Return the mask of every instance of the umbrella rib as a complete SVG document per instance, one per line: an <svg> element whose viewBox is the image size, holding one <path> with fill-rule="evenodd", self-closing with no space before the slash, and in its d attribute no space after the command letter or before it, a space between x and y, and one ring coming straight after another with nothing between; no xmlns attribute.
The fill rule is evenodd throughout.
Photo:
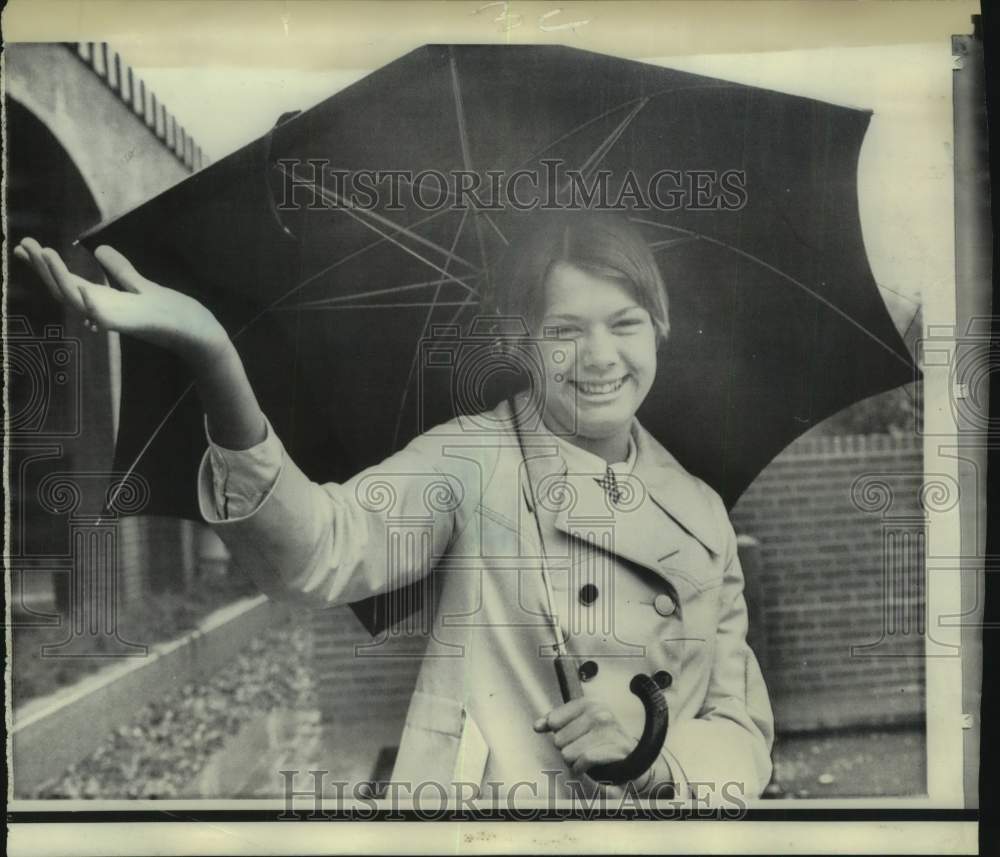
<svg viewBox="0 0 1000 857"><path fill-rule="evenodd" d="M881 283L875 283L880 290L884 290L902 299L919 306L920 302L912 297Z"/></svg>
<svg viewBox="0 0 1000 857"><path fill-rule="evenodd" d="M509 241L490 216L485 212L481 212L482 215L488 223L497 234L505 246L509 246Z"/></svg>
<svg viewBox="0 0 1000 857"><path fill-rule="evenodd" d="M380 235L388 241L445 276L449 280L458 284L473 294L477 294L476 290L467 285L448 271L388 234L381 231L375 224L367 222L354 211L352 206L347 204L345 210L347 214L363 225ZM399 227L400 231L407 232L405 228Z"/></svg>
<svg viewBox="0 0 1000 857"><path fill-rule="evenodd" d="M490 216L488 211L480 208L475 209L476 216L482 216L493 229L506 246L509 246L509 241ZM454 193L446 188L440 188L447 199L453 203L457 203L457 199ZM412 187L416 184L404 176L400 176L400 181L405 184ZM468 207L464 207L460 210L467 211ZM421 180L418 184L423 184L423 178ZM478 269L480 273L485 269Z"/></svg>
<svg viewBox="0 0 1000 857"><path fill-rule="evenodd" d="M389 240L388 238L377 238L376 240L353 252L341 257L336 261L319 271L305 278L302 282L295 285L279 298L272 305L280 303L306 287L334 269L374 249ZM420 226L441 216L442 212L437 211L415 222L413 226ZM479 271L469 276L479 276Z"/></svg>
<svg viewBox="0 0 1000 857"><path fill-rule="evenodd" d="M402 421L410 384L416 369L419 358L419 346L414 352L403 389L396 420L393 437L393 446L397 447ZM437 287L432 300L432 304L425 316L418 340L418 344L425 337L441 290L442 282ZM467 219L468 209L462 211L462 216L452 242L452 250L456 247L459 241ZM461 307L453 317L452 321L462 312ZM466 295L465 302L470 301L471 295Z"/></svg>
<svg viewBox="0 0 1000 857"><path fill-rule="evenodd" d="M193 381L182 391L163 417L137 455L122 478L118 483L113 496L109 498L106 505L109 509L113 509L114 504L129 478L162 429L184 399L196 387ZM98 525L104 517L98 518Z"/></svg>
<svg viewBox="0 0 1000 857"><path fill-rule="evenodd" d="M415 241L441 254L447 258L451 258L473 270L478 270L475 265L461 257L449 252L434 242L414 232L407 227L381 215L377 212L368 210L355 206L339 194L313 182L302 180L295 176L294 171L289 176L297 182L301 181L315 189L325 200L337 203L338 207L345 209L347 213L358 212L363 213L375 221L405 235ZM289 175L284 166L279 164L276 168ZM355 214L355 219L367 226L372 227Z"/></svg>
<svg viewBox="0 0 1000 857"><path fill-rule="evenodd" d="M922 306L918 304L914 313L901 335L905 342L905 337L910 331L910 330L917 321L921 314L922 310Z"/></svg>
<svg viewBox="0 0 1000 857"><path fill-rule="evenodd" d="M718 239L690 230L642 218L630 217L631 222L644 224L684 233L693 239L705 241L742 257L770 271L805 292L848 322L887 351L903 364L910 364L891 347L850 315L800 281L766 261L752 254Z"/></svg>
<svg viewBox="0 0 1000 857"><path fill-rule="evenodd" d="M641 99L623 120L586 160L580 169L581 173L588 177L604 158L636 117L649 102L648 96Z"/></svg>
<svg viewBox="0 0 1000 857"><path fill-rule="evenodd" d="M465 307L466 308L471 302L471 296L467 296L463 301L456 304L449 304L452 305L457 305L458 307L449 319L446 325L453 325L457 320Z"/></svg>
<svg viewBox="0 0 1000 857"><path fill-rule="evenodd" d="M419 357L419 351L415 351L406 383L403 390L403 395L397 414L397 418L393 441L394 447L398 446L399 431L402 424L403 411L414 371ZM435 303L431 308L438 306L458 306L444 326L453 325L467 307L472 303L473 295L467 295L461 302ZM431 313L429 311L420 339L424 338Z"/></svg>
<svg viewBox="0 0 1000 857"><path fill-rule="evenodd" d="M736 85L728 83L720 84L701 84L697 85L662 89L647 96L640 96L617 105L592 118L577 126L522 160L515 168L520 168L533 161L537 160L548 151L560 143L581 132L591 125L619 111L627 108L641 99L652 100L667 95L704 89L720 90L725 89L736 89Z"/></svg>
<svg viewBox="0 0 1000 857"><path fill-rule="evenodd" d="M517 168L523 167L527 164L537 160L548 151L562 142L579 133L584 130L589 126L612 114L624 109L640 99L636 98L625 102L607 110L600 114L591 118L562 135L527 157L518 164Z"/></svg>
<svg viewBox="0 0 1000 857"><path fill-rule="evenodd" d="M443 278L439 279L368 291L303 302L282 308L291 308L304 309L341 303L385 295L390 295L413 290L435 286L439 286L448 281ZM469 275L474 277L479 275Z"/></svg>
<svg viewBox="0 0 1000 857"><path fill-rule="evenodd" d="M657 250L664 249L698 240L698 236L686 236L681 238L671 239L665 239L661 241L651 242L649 246L651 250Z"/></svg>
<svg viewBox="0 0 1000 857"><path fill-rule="evenodd" d="M285 300L294 294L341 265L377 247L388 239L380 237L374 241L344 256L298 283L271 304L273 306ZM442 215L444 210L433 213L415 222L413 226L420 226ZM242 333L257 318L255 317L236 334ZM262 312L268 311L269 307Z"/></svg>
<svg viewBox="0 0 1000 857"><path fill-rule="evenodd" d="M451 75L453 99L454 100L460 145L464 168L468 173L473 171L464 107L462 99L461 90L456 61L453 49L449 48L450 69ZM486 256L486 251L480 221L476 210L474 224L480 253L481 263L485 271L488 264Z"/></svg>
<svg viewBox="0 0 1000 857"><path fill-rule="evenodd" d="M467 306L467 299L442 302L427 301L396 303L381 303L322 306L310 306L309 309L334 311L335 310L382 309L428 307L432 309L436 306ZM304 307L297 305L282 307L277 307L270 311L277 312L300 311Z"/></svg>

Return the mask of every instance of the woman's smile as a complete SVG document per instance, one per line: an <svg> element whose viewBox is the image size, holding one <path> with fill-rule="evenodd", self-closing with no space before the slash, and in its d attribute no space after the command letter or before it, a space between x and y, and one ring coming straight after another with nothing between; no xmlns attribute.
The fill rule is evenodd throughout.
<svg viewBox="0 0 1000 857"><path fill-rule="evenodd" d="M614 400L631 377L627 374L614 379L603 381L584 380L578 379L568 381L571 385L575 387L579 395L585 400L599 403Z"/></svg>

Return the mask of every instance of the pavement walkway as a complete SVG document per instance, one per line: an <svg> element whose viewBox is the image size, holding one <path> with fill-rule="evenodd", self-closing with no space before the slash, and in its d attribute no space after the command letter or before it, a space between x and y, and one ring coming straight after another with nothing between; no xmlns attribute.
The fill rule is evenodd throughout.
<svg viewBox="0 0 1000 857"><path fill-rule="evenodd" d="M217 751L202 769L189 792L207 798L284 798L287 784L300 791L312 788L314 779L310 771L323 770L325 783L346 782L349 795L352 786L372 780L380 748L396 746L399 736L375 724L355 724L347 727L321 723L318 710L301 710L277 709L248 722Z"/></svg>

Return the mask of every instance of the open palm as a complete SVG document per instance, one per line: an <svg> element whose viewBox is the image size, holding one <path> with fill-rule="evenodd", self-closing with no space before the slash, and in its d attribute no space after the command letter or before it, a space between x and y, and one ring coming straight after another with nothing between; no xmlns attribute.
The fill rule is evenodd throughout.
<svg viewBox="0 0 1000 857"><path fill-rule="evenodd" d="M55 250L41 247L34 239L26 238L14 249L14 255L31 266L55 299L83 316L94 330L100 327L138 338L186 357L206 354L226 341L225 333L213 315L195 299L176 291L159 285L143 277L124 256L109 246L98 247L94 254L114 288L89 281L71 272Z"/></svg>

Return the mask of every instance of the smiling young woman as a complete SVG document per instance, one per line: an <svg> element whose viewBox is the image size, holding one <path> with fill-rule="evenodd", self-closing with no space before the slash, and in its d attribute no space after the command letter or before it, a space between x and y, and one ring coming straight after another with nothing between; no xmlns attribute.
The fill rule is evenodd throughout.
<svg viewBox="0 0 1000 857"><path fill-rule="evenodd" d="M497 275L497 309L502 314L521 318L533 333L545 354L544 420L549 429L607 461L624 461L631 421L656 378L656 347L669 333L668 298L657 264L639 231L617 212L576 211L536 212L504 260ZM569 342L569 348L555 346L553 339Z"/></svg>
<svg viewBox="0 0 1000 857"><path fill-rule="evenodd" d="M557 328L559 340L572 342L571 359L568 364L556 363L549 357L544 418L550 429L566 431L568 440L608 461L625 461L632 418L649 391L655 377L657 334L650 313L637 302L634 290L621 280L579 268L568 262L557 262L552 267L545 283L547 307L540 328ZM550 354L555 346L551 343L545 350Z"/></svg>
<svg viewBox="0 0 1000 857"><path fill-rule="evenodd" d="M617 786L653 796L706 796L718 803L758 796L769 781L773 724L768 695L754 655L746 643L747 615L735 535L719 495L688 473L634 418L655 379L657 345L669 332L667 295L653 256L638 232L620 214L538 211L493 278L497 309L524 320L543 350L544 380L534 396L525 393L489 412L491 431L469 431L461 418L433 428L390 457L341 484L313 482L292 460L258 404L238 354L213 316L193 299L147 281L109 247L96 255L120 291L86 282L68 271L57 254L28 239L15 254L33 267L54 296L104 327L136 336L175 352L190 364L206 414L207 446L197 478L200 513L225 541L235 562L270 596L317 609L349 603L404 588L446 566L450 572L433 578L437 596L427 648L407 715L392 779L404 788L432 781L466 796L470 784L489 796L562 797L606 787L586 772L635 757L647 719L642 702L628 691L637 678L654 682L669 706L670 723L662 750ZM567 651L578 692L566 702L564 675L554 672L553 630ZM400 526L414 520L419 550L400 550ZM525 401L542 417L527 429Z"/></svg>

